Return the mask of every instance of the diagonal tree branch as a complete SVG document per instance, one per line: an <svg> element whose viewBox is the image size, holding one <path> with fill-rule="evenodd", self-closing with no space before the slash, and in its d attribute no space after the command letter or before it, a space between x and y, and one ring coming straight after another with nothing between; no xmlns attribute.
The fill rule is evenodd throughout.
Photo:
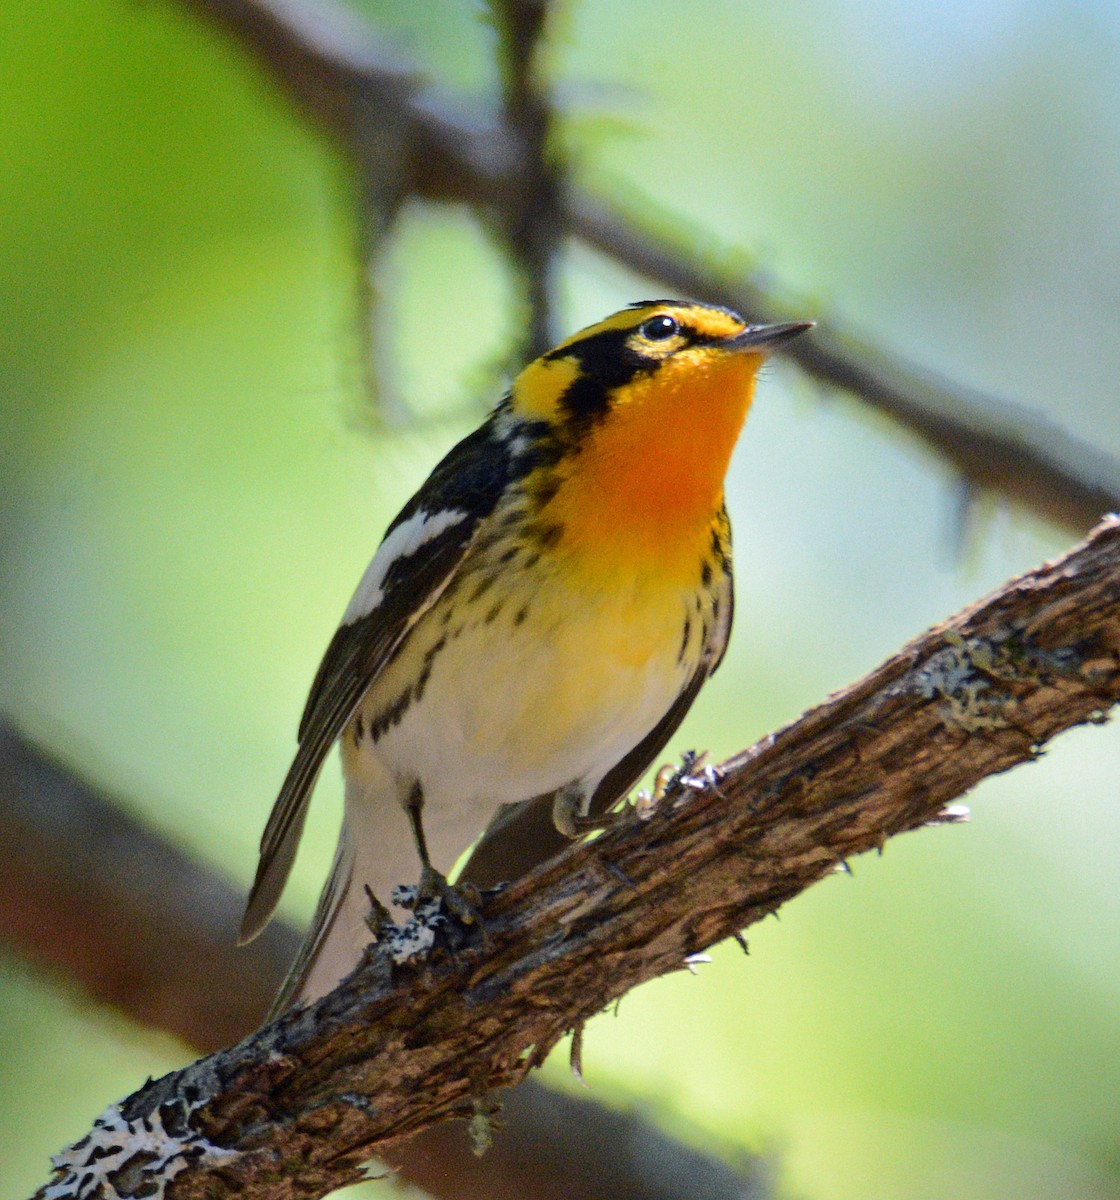
<svg viewBox="0 0 1120 1200"><path fill-rule="evenodd" d="M294 98L340 140L364 180L383 176L391 142L394 186L433 200L467 203L490 213L509 228L521 220L525 198L542 186L540 178L524 178L527 157L516 138L489 112L475 111L424 88L420 75L378 44L368 26L334 0L180 0L224 29L255 55ZM1004 494L1019 506L1080 533L1091 527L1103 513L1120 509L1120 462L1061 430L1029 408L947 381L840 329L834 320L811 338L791 344L788 354L809 377L853 395L890 419L951 465L971 486ZM662 214L656 225L641 229L637 214L649 207L613 201L571 187L559 217L566 232L670 291L725 303L752 320L782 320L806 315L784 289L766 287L727 268L727 253L705 254L665 240L664 229L681 223ZM527 158L540 171L540 153Z"/></svg>
<svg viewBox="0 0 1120 1200"><path fill-rule="evenodd" d="M7 868L0 874L0 935L34 963L62 971L101 1002L113 1005L141 1024L172 1033L200 1051L212 1051L244 1036L259 1025L301 941L297 929L276 920L248 947L235 947L233 940L245 896L137 822L118 804L39 749L0 717L0 843L5 847ZM449 1125L434 1128L394 1150L391 1163L402 1177L444 1200L490 1200L531 1194L542 1200L593 1200L604 1192L624 1200L759 1200L771 1195L764 1166L744 1156L734 1167L675 1141L633 1113L615 1112L585 1097L568 1097L528 1080L503 1104L501 1142L482 1161L471 1154L463 1130ZM573 1141L581 1146L580 1171L574 1172L566 1151Z"/></svg>
<svg viewBox="0 0 1120 1200"><path fill-rule="evenodd" d="M397 966L380 946L335 992L226 1050L152 1083L104 1113L88 1138L55 1159L56 1179L40 1197L139 1195L163 1185L168 1197L315 1197L358 1178L362 1162L419 1129L465 1114L483 1137L492 1090L516 1083L560 1040L635 985L682 967L697 953L767 915L849 858L909 829L960 819L949 803L987 776L1032 760L1051 737L1075 724L1101 721L1120 694L1120 518L1112 517L1064 557L1026 574L904 647L876 670L721 767L713 783L672 791L646 821L633 817L594 842L574 847L487 901L485 944L477 933L455 935L455 947Z"/></svg>

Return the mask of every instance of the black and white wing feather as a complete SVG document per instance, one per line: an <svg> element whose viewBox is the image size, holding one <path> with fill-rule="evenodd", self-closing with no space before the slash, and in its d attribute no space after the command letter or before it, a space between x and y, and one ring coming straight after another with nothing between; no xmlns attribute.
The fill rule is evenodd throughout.
<svg viewBox="0 0 1120 1200"><path fill-rule="evenodd" d="M325 757L350 720L373 681L398 652L411 630L445 590L468 552L484 519L492 512L511 479L510 456L491 419L452 449L390 526L345 613L318 670L299 726L299 746L262 836L259 864L241 925L240 942L251 940L265 927L277 905L296 854L312 790Z"/></svg>

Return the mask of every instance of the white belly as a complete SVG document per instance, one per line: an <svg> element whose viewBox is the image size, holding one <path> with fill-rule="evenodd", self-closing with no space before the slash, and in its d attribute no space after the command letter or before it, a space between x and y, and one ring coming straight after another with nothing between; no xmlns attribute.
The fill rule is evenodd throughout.
<svg viewBox="0 0 1120 1200"><path fill-rule="evenodd" d="M423 818L435 865L448 870L457 855L480 834L498 807L577 783L590 792L606 772L658 724L695 669L699 638L681 656L682 631L689 598L657 590L651 598L641 593L574 599L554 592L529 604L531 619L519 623L512 603L487 622L483 608L477 620L460 627L443 623L440 605L433 609L414 633L406 653L381 675L362 707L367 735L347 750L348 776L389 773L396 781L399 802L417 781L423 792ZM418 665L442 636L446 641L435 653L419 699L412 697L395 721L368 737L368 728L418 675Z"/></svg>

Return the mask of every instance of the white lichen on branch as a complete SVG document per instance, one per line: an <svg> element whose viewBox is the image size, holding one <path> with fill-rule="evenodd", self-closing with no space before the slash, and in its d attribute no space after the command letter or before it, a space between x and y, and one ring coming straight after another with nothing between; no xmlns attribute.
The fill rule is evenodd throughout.
<svg viewBox="0 0 1120 1200"><path fill-rule="evenodd" d="M1017 702L1015 693L1009 685L1042 683L1058 675L1076 674L1081 665L1081 657L1076 647L1048 650L1035 645L1020 629L1003 630L984 637L965 637L951 628L943 633L946 645L932 655L914 672L914 690L926 700L942 700L939 711L945 724L966 734L1009 727Z"/></svg>
<svg viewBox="0 0 1120 1200"><path fill-rule="evenodd" d="M44 1200L123 1200L135 1197L163 1200L167 1186L188 1167L212 1166L238 1158L238 1152L215 1146L190 1125L192 1113L202 1105L177 1097L155 1108L149 1115L132 1120L126 1119L119 1104L111 1104L95 1119L91 1131L78 1142L51 1157L55 1178L40 1194Z"/></svg>

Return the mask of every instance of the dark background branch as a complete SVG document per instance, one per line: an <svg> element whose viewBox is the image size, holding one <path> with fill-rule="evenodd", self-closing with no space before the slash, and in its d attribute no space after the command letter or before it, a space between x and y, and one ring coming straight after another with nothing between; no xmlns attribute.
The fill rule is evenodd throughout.
<svg viewBox="0 0 1120 1200"><path fill-rule="evenodd" d="M23 955L80 983L95 999L118 1008L142 1025L171 1032L199 1050L211 1050L239 1039L259 1023L298 944L297 932L277 921L258 939L237 953L232 942L242 901L234 889L134 820L127 811L28 742L10 723L0 718L0 838L7 850L7 867L0 874L0 934Z"/></svg>
<svg viewBox="0 0 1120 1200"><path fill-rule="evenodd" d="M527 309L524 332L513 352L513 369L543 353L558 340L552 321L556 269L561 233L561 189L563 174L557 157L552 108L544 80L543 59L550 7L545 0L491 0L491 9L498 31L498 54L502 83L501 125L514 151L515 162L510 173L511 187L497 213L511 262L515 265Z"/></svg>
<svg viewBox="0 0 1120 1200"><path fill-rule="evenodd" d="M527 84L530 67L524 67L517 93L528 90L535 98L513 129L492 113L475 111L426 87L418 73L377 43L367 25L331 0L180 0L224 28L263 63L294 99L337 138L362 178L379 178L386 172L386 130L391 131L394 187L429 200L469 203L517 234L524 265L538 272L551 258L560 233L571 234L667 291L727 303L752 321L816 317L785 290L728 272L726 266L665 237L664 230L681 222L663 213L653 227L641 225L648 206L593 196L572 186L563 202L557 199L558 176L549 161L547 102ZM946 380L841 329L842 323L829 317L810 339L791 344L789 355L810 378L842 390L881 413L942 459L974 489L996 491L1022 508L1082 534L1106 512L1120 509L1120 462L1061 430L1029 408ZM534 298L534 341L541 341L549 274L536 275L541 292ZM526 5L526 43L535 47L543 5ZM558 214L553 228L548 217L555 203Z"/></svg>

